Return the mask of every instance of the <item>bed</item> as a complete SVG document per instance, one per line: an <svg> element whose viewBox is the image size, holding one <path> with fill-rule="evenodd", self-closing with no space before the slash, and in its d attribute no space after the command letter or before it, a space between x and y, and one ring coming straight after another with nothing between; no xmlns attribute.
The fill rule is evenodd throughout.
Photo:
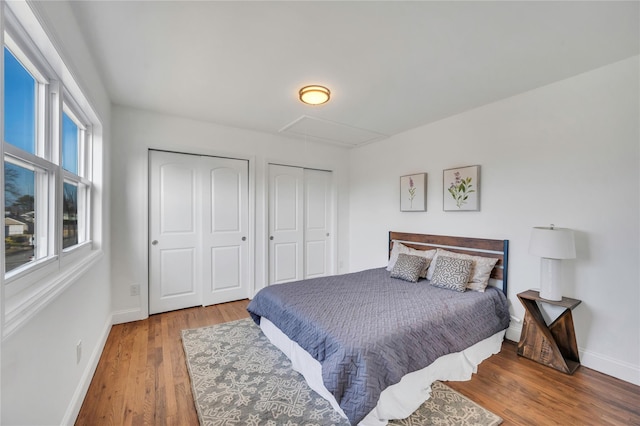
<svg viewBox="0 0 640 426"><path fill-rule="evenodd" d="M508 241L389 232L389 263L384 267L347 274L273 285L259 291L248 306L249 313L272 343L291 359L293 368L302 373L310 387L330 402L334 409L354 425L385 425L389 419L406 418L429 397L431 384L436 380L468 380L481 361L499 351L509 320L507 301Z"/></svg>

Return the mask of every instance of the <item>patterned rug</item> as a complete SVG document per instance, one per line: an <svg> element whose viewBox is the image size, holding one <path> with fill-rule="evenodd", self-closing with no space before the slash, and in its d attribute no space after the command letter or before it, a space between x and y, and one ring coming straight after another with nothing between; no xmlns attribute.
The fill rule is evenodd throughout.
<svg viewBox="0 0 640 426"><path fill-rule="evenodd" d="M327 401L310 389L301 375L292 369L290 361L275 347L266 338L251 319L237 321L201 328L182 331L182 338L200 424L206 426L248 425L253 426L298 426L349 425L348 421L335 412ZM440 382L435 382L432 387L432 397L407 419L391 421L390 425L416 426L433 425L499 425L503 420Z"/></svg>

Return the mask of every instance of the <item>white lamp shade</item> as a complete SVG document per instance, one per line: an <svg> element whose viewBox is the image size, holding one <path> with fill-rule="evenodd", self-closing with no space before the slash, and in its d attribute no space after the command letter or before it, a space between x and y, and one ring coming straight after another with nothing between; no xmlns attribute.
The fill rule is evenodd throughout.
<svg viewBox="0 0 640 426"><path fill-rule="evenodd" d="M555 259L572 259L576 257L574 237L573 231L566 228L544 227L534 227L532 230L529 249L530 254L544 258Z"/></svg>

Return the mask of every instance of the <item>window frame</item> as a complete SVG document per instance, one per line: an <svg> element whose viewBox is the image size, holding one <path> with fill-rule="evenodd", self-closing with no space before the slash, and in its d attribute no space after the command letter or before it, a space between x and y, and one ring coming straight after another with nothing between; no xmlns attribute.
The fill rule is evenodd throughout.
<svg viewBox="0 0 640 426"><path fill-rule="evenodd" d="M40 214L35 214L35 223L36 229L43 228L47 230L46 235L36 233L36 237L43 242L36 245L36 250L41 250L34 261L30 266L32 267L39 263L43 263L52 258L55 253L55 230L51 228L53 214L52 203L52 195L55 194L55 184L57 171L50 163L23 151L16 156L16 153L19 149L8 144L4 148L3 165L8 162L27 169L34 169L35 173L34 208L35 211L41 213L45 211L46 215ZM26 264L8 272L4 272L5 285L18 279L31 268L29 267L25 268Z"/></svg>
<svg viewBox="0 0 640 426"><path fill-rule="evenodd" d="M0 39L3 48L6 46L38 83L36 91L36 139L35 154L25 151L4 141L0 141L0 174L4 177L5 160L45 171L36 176L47 176L36 186L46 189L46 197L42 197L34 190L34 209L38 212L38 204L48 212L39 227L46 227L46 256L23 265L7 274L5 270L5 244L0 247L2 258L0 269L0 318L2 340L9 337L100 260L104 256L99 243L94 240L94 233L102 236L102 214L91 209L94 204L102 205L102 200L96 197L93 163L102 159L102 149L95 150L95 130L99 129L99 143L102 148L102 126L98 117L46 32L26 3L0 2ZM82 213L82 219L78 218L78 244L63 249L63 186L65 181L78 185L78 217ZM83 135L78 147L78 175L67 171L62 168L62 123L63 111L72 118ZM0 134L4 136L4 62L0 57L0 75L2 76ZM0 194L0 202L5 203L4 190ZM101 167L98 181L102 182ZM36 222L41 214L36 212Z"/></svg>
<svg viewBox="0 0 640 426"><path fill-rule="evenodd" d="M91 230L91 218L90 211L92 188L92 177L91 158L87 156L92 152L91 146L92 140L92 127L88 124L88 120L74 99L67 91L63 90L62 104L59 115L60 134L58 146L58 160L61 176L60 181L59 214L61 220L63 216L63 190L64 182L74 183L77 187L78 233L79 234L78 243L66 248L63 247L63 223L60 219L60 226L58 250L64 258L69 256L75 251L86 251L92 245ZM78 175L63 168L62 118L64 113L78 126L79 138L77 150L78 164L77 163Z"/></svg>
<svg viewBox="0 0 640 426"><path fill-rule="evenodd" d="M28 275L36 269L45 268L56 260L56 214L55 207L58 198L55 183L60 179L59 166L51 161L52 148L56 143L56 138L52 131L55 126L49 125L54 121L50 117L58 113L52 100L58 97L55 91L58 87L50 78L45 78L45 75L55 76L48 66L41 65L44 59L31 49L29 41L24 39L23 30L10 21L5 21L2 48L8 48L11 53L33 77L37 83L35 105L35 153L28 152L2 140L3 177L4 175L4 162L12 160L44 171L48 178L45 182L37 182L34 203L37 211L36 218L37 227L45 230L36 233L36 247L40 247L41 255L44 250L44 255L9 272L5 271L5 252L2 257L2 278L7 290L4 297L10 297L15 294L18 288L33 285ZM4 69L3 67L2 84L4 84ZM7 18L12 15L4 14ZM4 203L4 190L2 202Z"/></svg>

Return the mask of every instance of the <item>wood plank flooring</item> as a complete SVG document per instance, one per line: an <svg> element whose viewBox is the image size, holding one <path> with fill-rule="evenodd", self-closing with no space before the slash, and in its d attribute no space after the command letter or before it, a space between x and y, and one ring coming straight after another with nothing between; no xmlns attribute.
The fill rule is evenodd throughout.
<svg viewBox="0 0 640 426"><path fill-rule="evenodd" d="M226 322L248 317L247 300L205 307L200 307L154 315L146 320L113 326L95 374L75 425L198 425L180 334L181 330ZM477 374L468 382L446 382L450 386L503 418L506 425L640 425L640 388L581 366L573 375L569 376L516 355L516 344L506 341L501 352L482 363Z"/></svg>

